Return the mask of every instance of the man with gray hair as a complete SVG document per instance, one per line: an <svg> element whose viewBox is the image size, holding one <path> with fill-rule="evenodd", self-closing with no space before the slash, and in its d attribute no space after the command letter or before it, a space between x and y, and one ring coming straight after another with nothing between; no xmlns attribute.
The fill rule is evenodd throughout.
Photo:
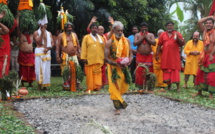
<svg viewBox="0 0 215 134"><path fill-rule="evenodd" d="M156 40L155 38L156 44L155 46L150 46L152 47L153 55L153 73L156 75L157 81L156 87L165 87L168 85L165 83L163 83L163 72L161 68L160 69L161 61L161 54L162 52L158 54L159 58L158 62L156 59L156 52L158 45L158 40L159 36L165 31L163 29L159 29L157 33L158 38Z"/></svg>
<svg viewBox="0 0 215 134"><path fill-rule="evenodd" d="M120 113L120 109L124 109L127 107L127 103L123 100L122 95L123 94L127 91L131 82L131 77L130 73L128 69L128 66L132 60L133 57L130 46L130 41L126 38L124 37L123 32L123 24L119 21L115 21L112 27L110 34L113 34L109 40L107 42L105 46L105 59L108 64L108 76L109 88L110 96L111 100L113 100L114 107L116 108L116 113L114 114L119 115Z"/></svg>

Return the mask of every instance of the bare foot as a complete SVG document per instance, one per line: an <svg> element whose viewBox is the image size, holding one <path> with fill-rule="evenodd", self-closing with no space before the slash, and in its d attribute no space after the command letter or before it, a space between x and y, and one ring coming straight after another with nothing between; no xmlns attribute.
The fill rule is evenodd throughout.
<svg viewBox="0 0 215 134"><path fill-rule="evenodd" d="M116 110L115 115L120 115L120 110Z"/></svg>
<svg viewBox="0 0 215 134"><path fill-rule="evenodd" d="M209 99L212 100L213 100L213 94L209 94Z"/></svg>
<svg viewBox="0 0 215 134"><path fill-rule="evenodd" d="M199 96L203 96L201 92L198 92L198 93L191 95L194 97Z"/></svg>
<svg viewBox="0 0 215 134"><path fill-rule="evenodd" d="M185 88L186 90L187 86L185 83L183 87L184 88Z"/></svg>

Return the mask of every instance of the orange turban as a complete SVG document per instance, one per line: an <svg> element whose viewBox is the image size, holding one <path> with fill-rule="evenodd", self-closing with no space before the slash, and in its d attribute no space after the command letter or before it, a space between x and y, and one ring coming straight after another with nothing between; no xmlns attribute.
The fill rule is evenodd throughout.
<svg viewBox="0 0 215 134"><path fill-rule="evenodd" d="M19 3L18 7L18 11L25 10L32 10L33 4L32 0L20 0Z"/></svg>
<svg viewBox="0 0 215 134"><path fill-rule="evenodd" d="M6 5L7 5L7 0L0 0L0 3L2 3Z"/></svg>

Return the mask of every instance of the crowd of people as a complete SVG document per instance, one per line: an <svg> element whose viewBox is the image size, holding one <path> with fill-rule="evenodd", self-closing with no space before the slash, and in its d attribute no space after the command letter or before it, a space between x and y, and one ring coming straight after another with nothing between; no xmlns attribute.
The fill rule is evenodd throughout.
<svg viewBox="0 0 215 134"><path fill-rule="evenodd" d="M43 21L38 22L39 28L33 34L29 33L29 29L20 30L18 26L17 30L18 36L11 35L11 41L9 46L8 40L4 36L8 38L10 30L4 24L0 23L0 34L2 39L0 51L0 77L8 74L10 62L11 60L11 69L18 71L22 81L22 86L24 86L24 82L28 82L30 87L35 79L38 84L38 90L46 90L51 83L51 58L56 58L56 61L61 64L61 71L64 81L62 85L63 89L75 92L81 88L80 84L86 74L86 91L99 91L105 85L109 84L110 97L116 109L116 114L120 114L120 109L125 109L127 105L122 96L129 88L130 83L134 83L141 90L146 90L148 78L146 71L153 72L156 76L157 81L155 87L167 87L167 90L171 90L171 85L176 84L178 92L180 90L181 50L183 45L185 45L183 50L186 55L186 63L184 71L185 79L184 89L188 87L188 80L190 75L194 76L194 83L195 87L198 92L194 96L202 95L202 91L209 91L209 99L213 99L213 94L215 91L215 61L214 55L215 51L214 42L215 44L214 16L208 16L198 21L199 29L204 33L201 41L199 32L193 32L193 38L185 44L182 34L174 29L174 24L171 20L166 23L166 31L160 29L157 33L157 38L150 32L148 24L145 22L140 23L140 30L138 26L132 26L132 34L127 39L123 33L124 25L119 21L115 21L110 16L109 21L112 24L109 32L105 34L103 26L98 26L96 22L96 17L93 17L87 28L88 34L84 36L80 45L78 37L74 31L74 25L70 22L65 23L63 32L57 32L57 36L53 36L47 29L48 24ZM4 18L5 12L0 12L0 19ZM81 69L79 62L82 61L84 64L84 69ZM11 54L5 54L10 48L10 44L12 48ZM16 20L19 27L19 14ZM54 51L54 57L51 57L51 51ZM148 92L154 92L149 87ZM33 50L33 43L37 45ZM9 63L7 57L10 57Z"/></svg>

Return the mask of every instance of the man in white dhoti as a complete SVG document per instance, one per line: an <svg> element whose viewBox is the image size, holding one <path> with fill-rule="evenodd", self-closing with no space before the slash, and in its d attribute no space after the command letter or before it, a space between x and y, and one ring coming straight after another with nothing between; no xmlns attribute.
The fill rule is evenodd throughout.
<svg viewBox="0 0 215 134"><path fill-rule="evenodd" d="M34 32L34 41L36 42L35 57L35 66L36 80L38 84L38 90L47 90L47 87L51 85L50 81L51 73L51 51L53 42L52 38L52 34L48 31L46 30L47 26L47 19L43 19L38 22L40 26L38 30Z"/></svg>

